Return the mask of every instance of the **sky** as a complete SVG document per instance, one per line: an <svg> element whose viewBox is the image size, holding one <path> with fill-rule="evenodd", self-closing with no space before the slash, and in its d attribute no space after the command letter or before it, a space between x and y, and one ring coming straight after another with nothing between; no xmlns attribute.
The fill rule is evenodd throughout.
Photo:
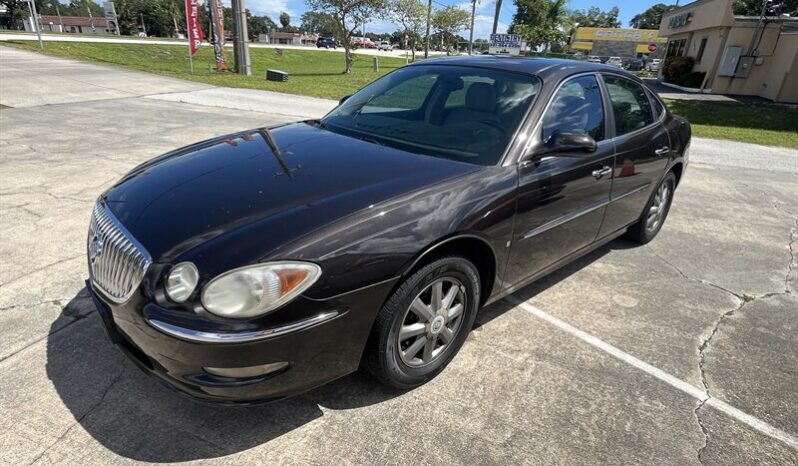
<svg viewBox="0 0 798 466"><path fill-rule="evenodd" d="M622 26L627 27L631 18L656 3L667 3L669 0L569 0L568 9L586 9L593 5L605 10L610 10L614 5L619 7ZM246 7L256 15L268 15L277 23L280 12L285 11L289 13L292 25L299 25L301 14L308 10L303 0L245 0ZM482 0L477 4L475 19L475 38L482 38L487 39L491 32L495 7L495 0ZM513 0L503 0L498 31L505 33L515 11L515 6ZM395 31L397 26L387 22L374 20L366 25L366 32L387 33ZM441 7L447 5L458 5L470 11L470 0L433 0L433 7Z"/></svg>

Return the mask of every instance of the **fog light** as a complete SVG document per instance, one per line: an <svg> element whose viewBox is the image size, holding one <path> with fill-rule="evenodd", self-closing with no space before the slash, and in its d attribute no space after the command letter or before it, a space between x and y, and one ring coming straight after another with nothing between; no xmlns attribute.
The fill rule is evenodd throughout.
<svg viewBox="0 0 798 466"><path fill-rule="evenodd" d="M166 280L166 292L170 299L178 303L181 303L187 300L193 292L199 280L199 274L195 265L190 262L183 262L172 268Z"/></svg>
<svg viewBox="0 0 798 466"><path fill-rule="evenodd" d="M266 375L286 368L290 364L287 362L276 362L267 364L254 366L234 368L225 368L203 367L204 371L212 375L231 378L246 378Z"/></svg>

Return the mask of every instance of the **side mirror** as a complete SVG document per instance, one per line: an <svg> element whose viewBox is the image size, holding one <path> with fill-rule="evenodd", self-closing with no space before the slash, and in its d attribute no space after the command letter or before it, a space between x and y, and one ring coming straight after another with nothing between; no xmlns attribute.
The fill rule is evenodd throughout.
<svg viewBox="0 0 798 466"><path fill-rule="evenodd" d="M564 157L582 157L596 151L597 147L596 141L589 135L585 133L563 132L557 131L545 143L529 155L526 159L530 159L539 158L545 155L556 155Z"/></svg>
<svg viewBox="0 0 798 466"><path fill-rule="evenodd" d="M351 95L346 95L342 97L339 101L339 105L343 104L345 101L349 99L352 95L350 94Z"/></svg>

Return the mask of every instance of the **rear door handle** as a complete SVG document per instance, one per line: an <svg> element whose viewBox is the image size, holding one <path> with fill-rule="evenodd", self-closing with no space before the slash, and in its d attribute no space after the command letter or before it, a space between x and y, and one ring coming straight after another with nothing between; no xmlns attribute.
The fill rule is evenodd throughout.
<svg viewBox="0 0 798 466"><path fill-rule="evenodd" d="M596 170L592 171L592 175L595 179L599 180L606 175L608 175L612 173L612 168L608 166L604 166L603 168Z"/></svg>
<svg viewBox="0 0 798 466"><path fill-rule="evenodd" d="M669 152L669 150L670 150L668 146L664 146L654 150L654 153L659 156L663 155Z"/></svg>

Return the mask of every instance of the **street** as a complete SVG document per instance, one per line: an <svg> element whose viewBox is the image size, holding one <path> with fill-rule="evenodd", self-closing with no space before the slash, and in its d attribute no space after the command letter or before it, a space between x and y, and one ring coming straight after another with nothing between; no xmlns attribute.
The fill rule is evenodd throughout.
<svg viewBox="0 0 798 466"><path fill-rule="evenodd" d="M294 398L258 407L224 407L199 404L167 390L135 368L110 343L83 285L87 277L85 247L88 220L96 197L137 164L182 145L229 132L322 115L337 102L251 90L218 88L159 76L44 56L0 46L0 105L0 141L0 413L0 464L122 464L134 461L167 462L333 464L436 464L645 463L668 464L798 464L798 153L794 150L693 138L690 165L676 193L669 219L655 241L641 248L621 238L482 311L463 349L441 375L418 389L404 392L387 389L360 372Z"/></svg>

